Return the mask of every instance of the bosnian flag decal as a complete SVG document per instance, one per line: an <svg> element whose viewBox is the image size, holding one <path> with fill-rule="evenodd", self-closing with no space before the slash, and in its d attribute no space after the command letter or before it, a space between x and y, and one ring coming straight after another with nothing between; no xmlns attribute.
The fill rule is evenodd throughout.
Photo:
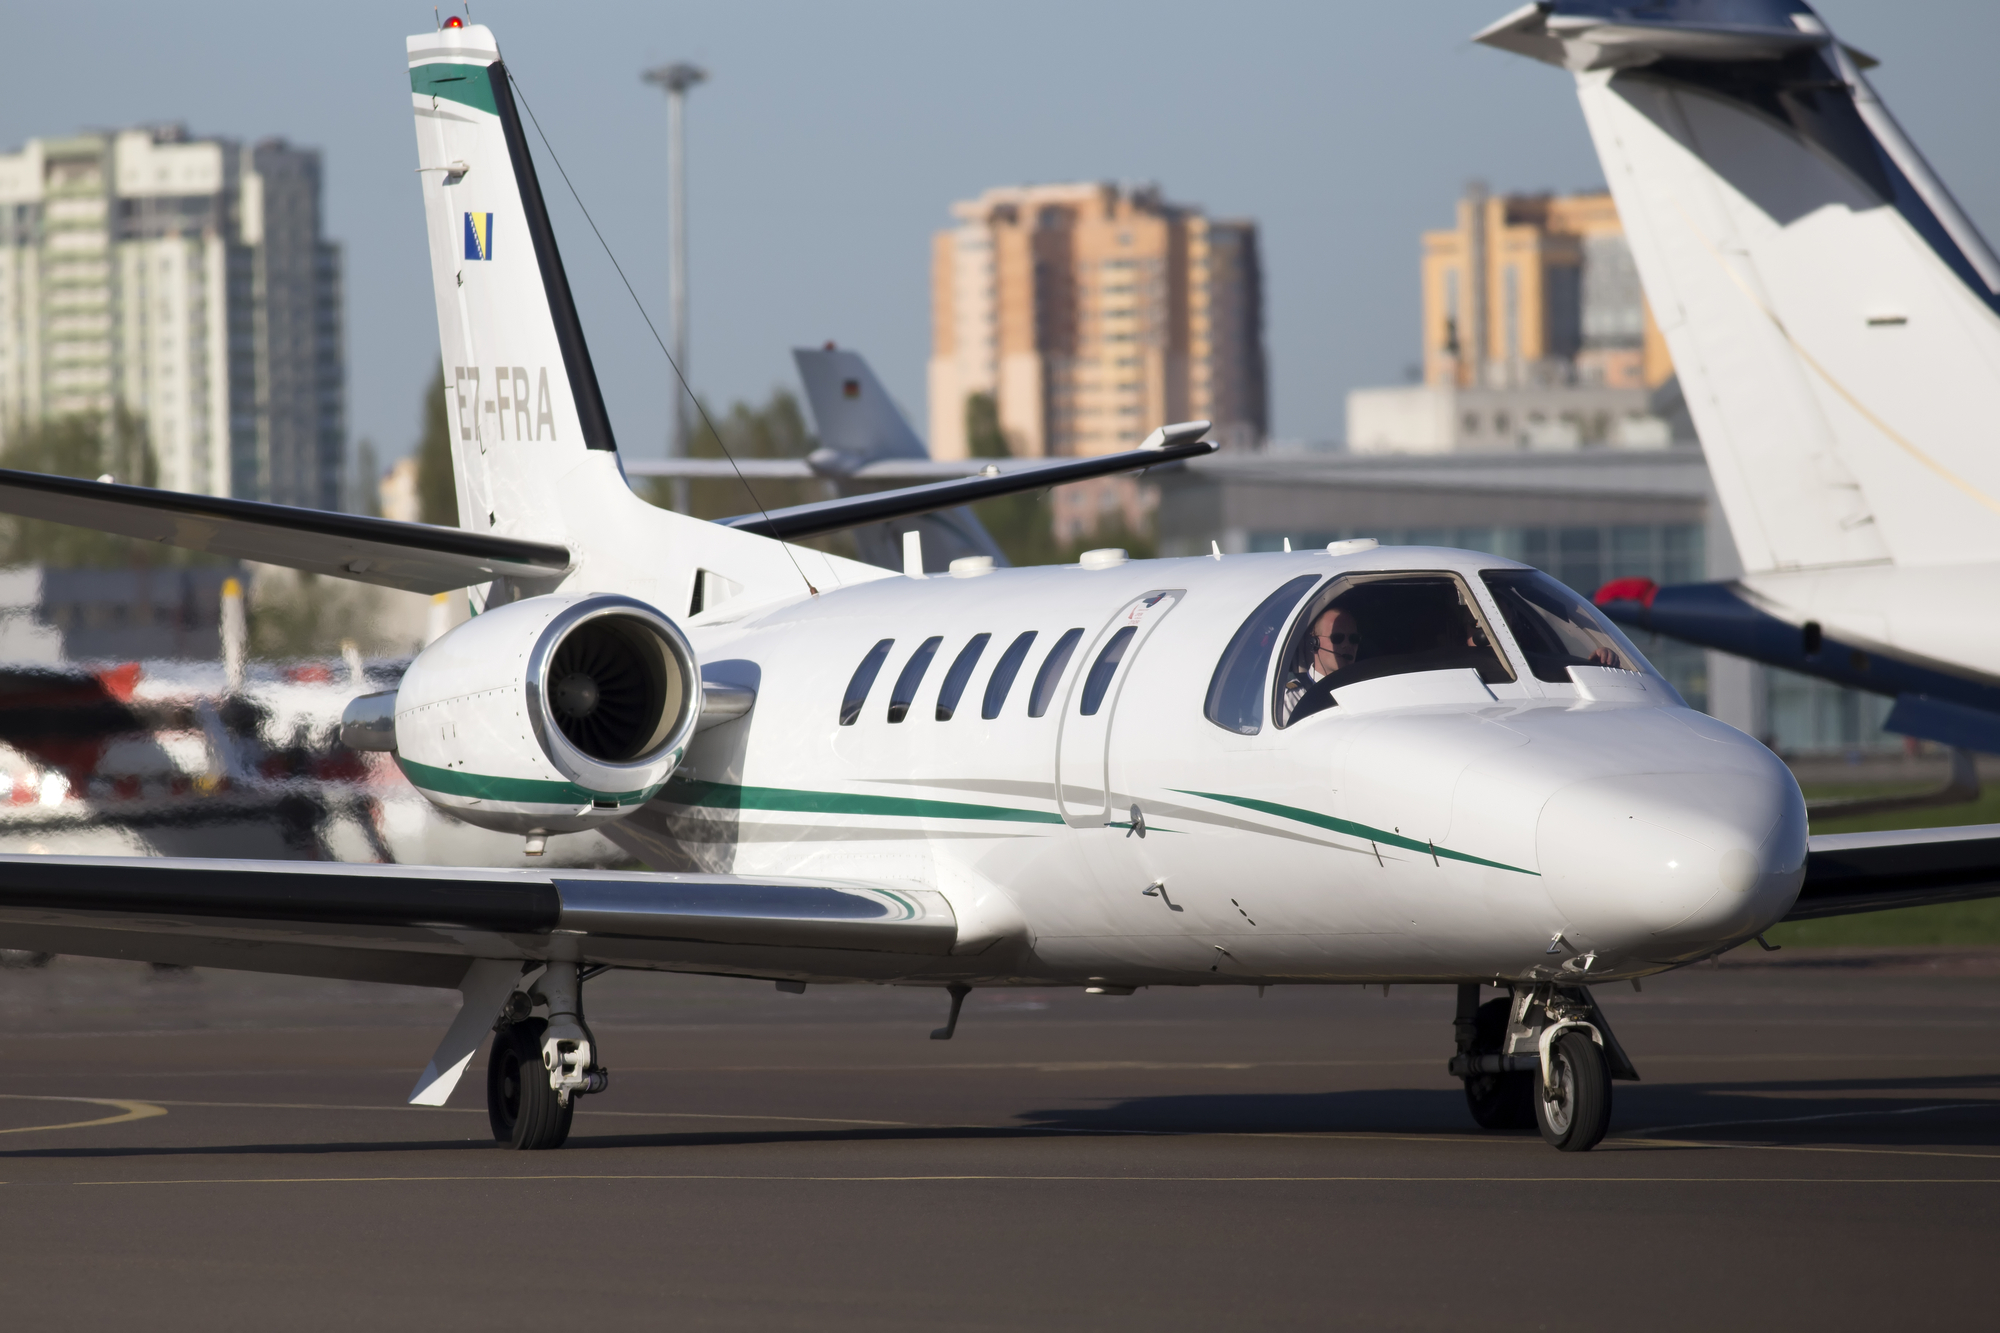
<svg viewBox="0 0 2000 1333"><path fill-rule="evenodd" d="M479 213L467 212L464 216L464 259L469 260L490 260L492 256L492 212Z"/></svg>

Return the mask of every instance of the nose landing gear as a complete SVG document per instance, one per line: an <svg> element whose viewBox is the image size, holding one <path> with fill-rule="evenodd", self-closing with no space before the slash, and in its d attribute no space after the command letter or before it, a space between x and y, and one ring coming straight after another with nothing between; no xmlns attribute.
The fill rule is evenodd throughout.
<svg viewBox="0 0 2000 1333"><path fill-rule="evenodd" d="M1612 1079L1636 1081L1639 1077L1587 988L1538 983L1514 988L1508 998L1480 1003L1478 984L1460 984L1456 1030L1459 1053L1450 1061L1450 1072L1464 1081L1469 1110L1483 1129L1522 1129L1533 1123L1551 1146L1563 1151L1588 1151L1602 1139L1610 1121Z"/></svg>

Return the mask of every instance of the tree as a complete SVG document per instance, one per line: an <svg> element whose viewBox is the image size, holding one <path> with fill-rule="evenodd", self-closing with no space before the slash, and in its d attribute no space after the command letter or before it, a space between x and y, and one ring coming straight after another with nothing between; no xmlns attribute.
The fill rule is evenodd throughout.
<svg viewBox="0 0 2000 1333"><path fill-rule="evenodd" d="M111 414L93 413L56 418L16 433L0 451L0 466L16 470L82 478L106 477L125 484L156 486L157 468L143 419L119 406ZM15 518L0 521L0 565L40 563L63 568L120 568L187 562L188 554L153 543L45 521Z"/></svg>
<svg viewBox="0 0 2000 1333"><path fill-rule="evenodd" d="M455 527L460 523L454 475L445 383L440 363L424 402L421 437L416 449L419 514L421 521L435 525Z"/></svg>

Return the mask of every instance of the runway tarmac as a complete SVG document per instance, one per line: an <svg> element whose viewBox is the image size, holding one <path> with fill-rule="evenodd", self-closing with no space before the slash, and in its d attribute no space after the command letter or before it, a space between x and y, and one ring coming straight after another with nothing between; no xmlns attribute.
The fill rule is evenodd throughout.
<svg viewBox="0 0 2000 1333"><path fill-rule="evenodd" d="M1992 1327L1991 1266L2000 1237L2000 953L1812 956L1790 950L1771 965L1724 964L1599 993L1645 1082L1618 1085L1612 1135L1596 1153L1559 1155L1534 1136L1477 1133L1443 1064L1452 1049L1448 988L1153 991L1122 999L1057 992L975 992L953 1042L927 1040L946 1008L941 993L829 987L790 997L750 982L613 974L589 983L590 1016L613 1072L610 1092L586 1100L565 1150L517 1155L490 1142L479 1059L448 1109L400 1104L456 1005L456 995L59 958L43 970L0 969L0 1294L13 1327L269 1328L610 1327L855 1330L1572 1329Z"/></svg>

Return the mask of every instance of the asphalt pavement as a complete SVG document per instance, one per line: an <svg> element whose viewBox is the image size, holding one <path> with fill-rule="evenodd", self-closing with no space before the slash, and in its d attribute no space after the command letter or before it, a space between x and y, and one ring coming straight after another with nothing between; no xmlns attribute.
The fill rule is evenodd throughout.
<svg viewBox="0 0 2000 1333"><path fill-rule="evenodd" d="M270 1328L608 1327L855 1330L1570 1329L1993 1327L1990 1269L2000 1236L2000 952L1782 954L1599 991L1644 1082L1618 1085L1611 1137L1590 1155L1557 1154L1535 1136L1477 1132L1444 1065L1452 1046L1448 987L1154 990L1119 998L1050 991L975 992L952 1042L927 1039L946 1013L943 994L851 986L784 995L760 983L612 973L585 991L612 1088L584 1102L566 1149L518 1155L490 1141L479 1058L447 1109L401 1105L457 1003L454 994L68 959L0 972L0 1295L14 1327Z"/></svg>

